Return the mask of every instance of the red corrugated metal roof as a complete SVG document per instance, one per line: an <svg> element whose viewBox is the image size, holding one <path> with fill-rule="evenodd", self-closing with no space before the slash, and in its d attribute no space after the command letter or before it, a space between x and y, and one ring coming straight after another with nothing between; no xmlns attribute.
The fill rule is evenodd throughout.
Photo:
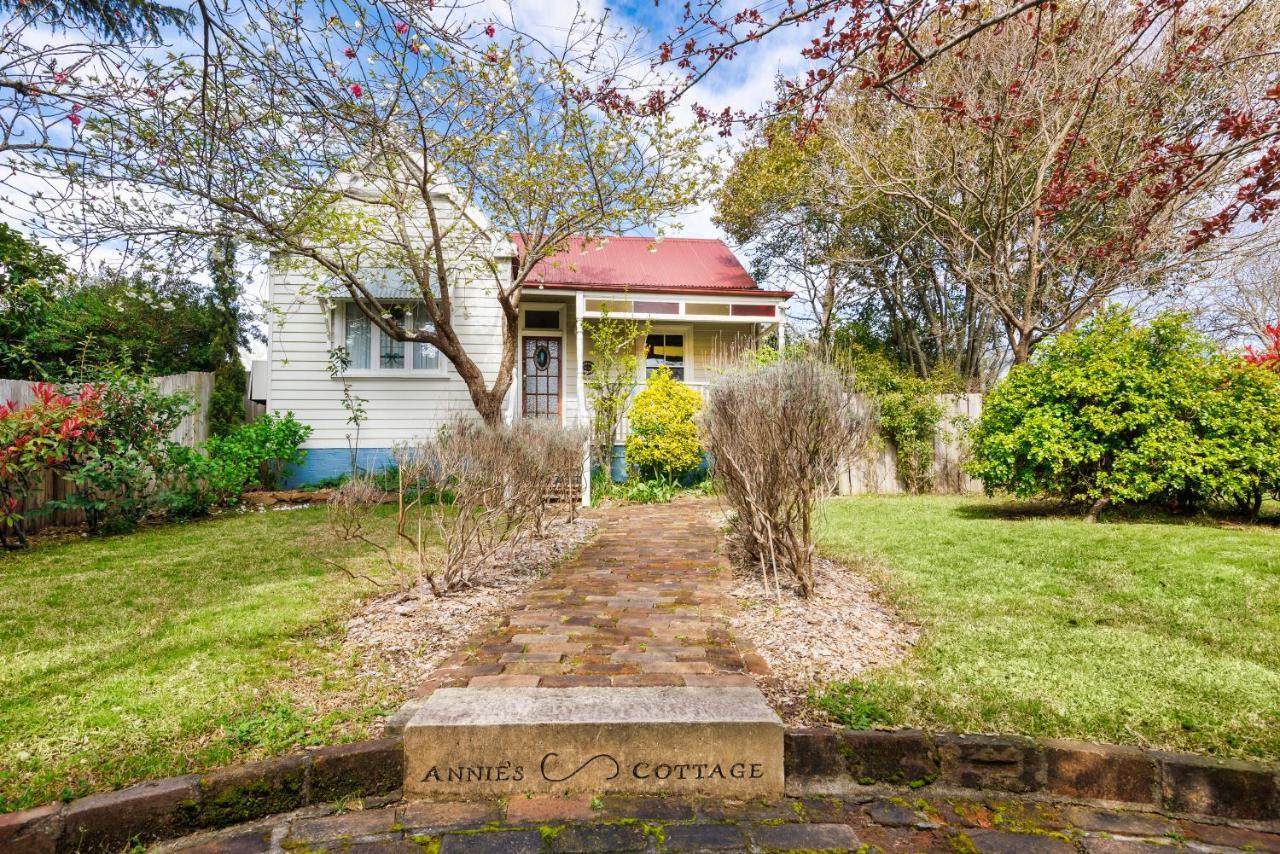
<svg viewBox="0 0 1280 854"><path fill-rule="evenodd" d="M529 284L589 290L612 289L660 290L665 292L758 291L761 295L780 293L761 290L730 249L719 239L620 237L572 238L566 249L539 262L528 279ZM523 247L520 235L512 235L518 250Z"/></svg>

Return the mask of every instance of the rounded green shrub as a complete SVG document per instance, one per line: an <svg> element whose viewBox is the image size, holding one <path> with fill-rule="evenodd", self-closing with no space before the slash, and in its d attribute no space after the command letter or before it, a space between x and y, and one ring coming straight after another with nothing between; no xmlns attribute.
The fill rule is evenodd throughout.
<svg viewBox="0 0 1280 854"><path fill-rule="evenodd" d="M984 400L982 415L972 431L972 456L966 467L991 492L1002 489L1021 497L1045 497L1092 505L1091 515L1109 504L1158 502L1187 507L1224 502L1256 513L1263 496L1280 485L1280 377L1232 355L1219 353L1213 344L1193 330L1184 315L1166 314L1140 327L1126 311L1108 309L1074 332L1063 334L1041 346L1028 364L1017 366Z"/></svg>
<svg viewBox="0 0 1280 854"><path fill-rule="evenodd" d="M696 468L702 462L702 451L694 418L701 409L702 399L698 392L675 379L666 367L657 370L650 376L644 389L636 397L629 412L630 430L626 445L627 464L645 476L678 477Z"/></svg>

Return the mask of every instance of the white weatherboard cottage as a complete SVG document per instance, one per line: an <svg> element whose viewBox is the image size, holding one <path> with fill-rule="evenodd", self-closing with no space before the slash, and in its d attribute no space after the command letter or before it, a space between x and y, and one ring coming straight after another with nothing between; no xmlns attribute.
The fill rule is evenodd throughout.
<svg viewBox="0 0 1280 854"><path fill-rule="evenodd" d="M722 241L679 238L614 237L572 241L560 254L539 264L525 286L520 305L520 356L505 407L506 418L546 417L568 425L587 422L584 378L594 359L585 327L605 309L614 317L632 317L650 321L638 381L660 365L669 366L677 378L696 388L706 385L712 360L757 342L782 328L784 292L761 290ZM430 346L392 341L338 291L316 294L316 276L298 262L274 259L270 279L270 300L273 307L265 385L268 411L289 412L312 427L305 463L288 476L292 487L350 472L352 427L343 400L343 380L332 376L329 357L336 346L345 345L351 357L345 377L351 393L362 400L366 418L359 431L358 466L367 469L385 466L394 443L431 434L457 413L476 414L466 387L449 362ZM466 350L491 384L499 367L502 345L496 281L479 271L467 286L453 281L454 326ZM364 277L376 279L379 300L425 324L425 313L410 278L391 270L377 270ZM522 243L519 238L498 234L468 244L487 247L500 273L509 275ZM465 216L479 232L491 231L481 215L471 210ZM623 475L621 458L614 459L614 476Z"/></svg>

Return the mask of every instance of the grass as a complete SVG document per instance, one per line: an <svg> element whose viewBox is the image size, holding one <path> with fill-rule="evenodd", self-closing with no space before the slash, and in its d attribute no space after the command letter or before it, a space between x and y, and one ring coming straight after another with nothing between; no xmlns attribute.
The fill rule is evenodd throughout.
<svg viewBox="0 0 1280 854"><path fill-rule="evenodd" d="M1016 504L975 498L930 496L835 499L826 506L819 534L820 550L874 576L908 617L922 625L925 637L904 663L869 672L863 680L830 686L815 699L849 726L897 725L1089 739L1253 758L1280 759L1280 528L1149 517L1090 524Z"/></svg>
<svg viewBox="0 0 1280 854"><path fill-rule="evenodd" d="M186 772L315 743L360 737L368 723L394 700L389 689L354 680L339 648L341 618L374 589L326 564L322 558L357 559L357 548L329 540L324 508L228 515L205 521L145 528L132 535L92 539L71 536L38 543L28 551L0 555L0 784L0 812L123 785L136 780ZM365 560L360 572L377 573L375 563Z"/></svg>

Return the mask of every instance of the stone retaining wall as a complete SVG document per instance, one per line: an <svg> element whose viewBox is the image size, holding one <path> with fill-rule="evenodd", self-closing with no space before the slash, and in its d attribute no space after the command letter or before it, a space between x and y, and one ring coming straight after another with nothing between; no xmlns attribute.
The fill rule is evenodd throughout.
<svg viewBox="0 0 1280 854"><path fill-rule="evenodd" d="M47 854L54 852L118 852L136 843L175 837L200 829L231 825L309 805L389 793L399 789L403 781L403 751L400 739L381 739L336 746L190 775L147 782L117 791L92 795L63 804L57 803L0 816L0 852Z"/></svg>
<svg viewBox="0 0 1280 854"><path fill-rule="evenodd" d="M989 791L1054 800L1068 800L1280 827L1280 768L1270 765L1062 740L1038 740L1014 736L931 734L918 731L850 731L805 729L788 731L785 740L786 788L791 795L844 795L873 792L880 786L909 787L935 792ZM129 788L0 816L0 852L45 853L119 851L130 844L179 836L199 829L226 826L313 804L396 793L403 781L403 751L400 739L383 739L338 746L197 774L143 783Z"/></svg>
<svg viewBox="0 0 1280 854"><path fill-rule="evenodd" d="M785 743L785 775L788 795L844 794L879 784L925 788L994 791L1112 804L1182 815L1208 816L1257 822L1280 822L1280 767L1255 763L1076 741L985 735L931 734L919 731L842 731L826 729L789 730Z"/></svg>

